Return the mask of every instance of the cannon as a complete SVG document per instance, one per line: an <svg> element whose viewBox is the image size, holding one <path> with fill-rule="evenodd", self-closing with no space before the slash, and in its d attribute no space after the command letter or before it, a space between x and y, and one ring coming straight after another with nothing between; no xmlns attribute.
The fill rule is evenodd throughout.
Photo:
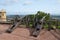
<svg viewBox="0 0 60 40"><path fill-rule="evenodd" d="M16 17L15 17L13 25L6 30L6 32L10 33L15 29L17 28L21 21L18 19L19 17L17 14Z"/></svg>
<svg viewBox="0 0 60 40"><path fill-rule="evenodd" d="M45 16L40 20L35 19L35 23L33 24L35 24L35 28L32 34L32 36L37 37L39 34L43 26L43 22L46 16Z"/></svg>

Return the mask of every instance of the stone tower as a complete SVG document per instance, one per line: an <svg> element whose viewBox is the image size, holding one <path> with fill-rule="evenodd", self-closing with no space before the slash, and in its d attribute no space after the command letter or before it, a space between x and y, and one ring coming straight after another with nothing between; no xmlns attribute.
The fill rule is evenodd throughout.
<svg viewBox="0 0 60 40"><path fill-rule="evenodd" d="M6 21L6 12L3 8L1 11L0 9L0 21Z"/></svg>

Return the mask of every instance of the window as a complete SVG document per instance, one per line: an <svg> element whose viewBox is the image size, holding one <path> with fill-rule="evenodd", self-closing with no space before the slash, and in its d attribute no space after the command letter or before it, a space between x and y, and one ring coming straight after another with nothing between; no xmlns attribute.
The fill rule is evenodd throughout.
<svg viewBox="0 0 60 40"><path fill-rule="evenodd" d="M4 13L2 13L2 16L4 16Z"/></svg>

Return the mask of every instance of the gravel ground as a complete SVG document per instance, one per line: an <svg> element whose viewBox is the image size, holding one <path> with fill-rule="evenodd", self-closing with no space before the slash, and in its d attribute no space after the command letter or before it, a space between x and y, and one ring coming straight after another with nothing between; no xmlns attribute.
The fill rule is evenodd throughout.
<svg viewBox="0 0 60 40"><path fill-rule="evenodd" d="M41 31L38 37L36 37L30 36L30 31L26 28L16 28L12 33L8 33L4 32L10 27L10 25L4 24L0 24L0 40L60 40L60 38L59 34L55 33L55 31L51 30L52 31L43 30Z"/></svg>

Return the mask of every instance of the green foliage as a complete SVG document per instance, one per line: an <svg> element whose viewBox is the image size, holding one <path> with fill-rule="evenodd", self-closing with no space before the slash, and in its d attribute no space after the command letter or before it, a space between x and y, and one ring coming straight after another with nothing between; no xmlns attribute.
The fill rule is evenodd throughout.
<svg viewBox="0 0 60 40"><path fill-rule="evenodd" d="M51 21L52 26L53 25L56 25L56 21Z"/></svg>
<svg viewBox="0 0 60 40"><path fill-rule="evenodd" d="M36 15L37 18L40 19L44 17L45 16L46 16L45 20L49 20L50 16L50 15L51 14L40 11L38 11Z"/></svg>
<svg viewBox="0 0 60 40"><path fill-rule="evenodd" d="M45 23L44 28L46 28L47 30L48 27L47 23L46 25Z"/></svg>
<svg viewBox="0 0 60 40"><path fill-rule="evenodd" d="M58 29L60 29L60 26L58 26Z"/></svg>
<svg viewBox="0 0 60 40"><path fill-rule="evenodd" d="M33 20L34 16L35 15L26 15L23 19L27 20L25 19L28 18L31 20Z"/></svg>
<svg viewBox="0 0 60 40"><path fill-rule="evenodd" d="M34 15L26 15L31 19L29 20L33 20L34 19Z"/></svg>
<svg viewBox="0 0 60 40"><path fill-rule="evenodd" d="M50 16L50 15L51 14L47 13L41 11L39 11L34 15L35 14L31 15L27 15L23 18L26 19L26 17L31 19L32 21L34 18L35 17L39 19L41 19L45 16L46 16L45 20L49 20Z"/></svg>
<svg viewBox="0 0 60 40"><path fill-rule="evenodd" d="M50 20L50 14L48 13L46 17L46 20Z"/></svg>

